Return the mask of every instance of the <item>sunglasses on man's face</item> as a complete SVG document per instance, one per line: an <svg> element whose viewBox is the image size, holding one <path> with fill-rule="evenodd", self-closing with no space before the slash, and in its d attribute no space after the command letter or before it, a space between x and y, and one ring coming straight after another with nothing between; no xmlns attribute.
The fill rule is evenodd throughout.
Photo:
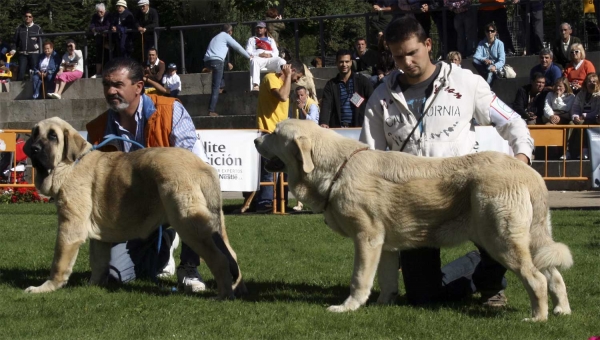
<svg viewBox="0 0 600 340"><path fill-rule="evenodd" d="M67 45L68 48L74 48L74 45L73 45L69 44L71 45Z"/></svg>
<svg viewBox="0 0 600 340"><path fill-rule="evenodd" d="M31 15L26 15L23 17L28 18L33 18L33 16Z"/></svg>
<svg viewBox="0 0 600 340"><path fill-rule="evenodd" d="M495 30L487 30L488 33L495 33Z"/></svg>

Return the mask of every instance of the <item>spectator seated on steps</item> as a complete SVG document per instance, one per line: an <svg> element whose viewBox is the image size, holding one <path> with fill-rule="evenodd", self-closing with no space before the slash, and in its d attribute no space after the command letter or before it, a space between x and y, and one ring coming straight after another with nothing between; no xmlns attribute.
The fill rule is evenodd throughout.
<svg viewBox="0 0 600 340"><path fill-rule="evenodd" d="M554 61L564 69L570 61L569 55L571 46L574 44L581 44L580 39L576 37L571 35L572 33L571 25L565 22L561 24L560 29L560 37L554 42L553 49Z"/></svg>
<svg viewBox="0 0 600 340"><path fill-rule="evenodd" d="M553 52L549 49L545 48L540 51L539 56L540 63L532 68L530 72L530 78L536 73L540 73L544 74L546 80L546 84L545 91L552 91L555 83L558 79L562 77L562 72L559 66L553 63Z"/></svg>
<svg viewBox="0 0 600 340"><path fill-rule="evenodd" d="M570 56L569 54L570 62L566 66L563 72L563 75L568 78L569 82L570 82L574 93L577 94L582 88L584 80L588 74L596 72L594 65L588 60L586 60L586 53L582 44L573 44L570 48Z"/></svg>
<svg viewBox="0 0 600 340"><path fill-rule="evenodd" d="M353 71L363 74L370 77L373 73L375 67L378 61L378 53L375 51L367 49L367 44L365 38L358 38L355 42L355 50L352 55L352 65Z"/></svg>
<svg viewBox="0 0 600 340"><path fill-rule="evenodd" d="M62 92L63 92L67 83L73 82L79 79L83 76L83 56L81 50L77 50L75 41L71 39L67 39L66 43L67 47L67 52L63 56L61 64L55 78L56 85L54 92L48 94L49 97L57 99L61 99Z"/></svg>
<svg viewBox="0 0 600 340"><path fill-rule="evenodd" d="M258 22L256 25L256 36L249 38L245 49L252 58L250 61L250 91L258 91L260 82L260 73L262 69L266 69L269 72L278 72L281 70L281 66L287 64L284 59L279 57L279 52L275 40L267 35L267 30L265 22Z"/></svg>
<svg viewBox="0 0 600 340"><path fill-rule="evenodd" d="M545 85L545 76L541 73L535 73L531 79L531 83L524 86L518 89L513 105L514 111L518 113L525 121L529 125L544 124L542 119L544 112L545 99L547 92L544 91Z"/></svg>
<svg viewBox="0 0 600 340"><path fill-rule="evenodd" d="M59 55L54 50L52 41L46 40L43 44L43 53L33 71L32 77L33 89L33 99L44 99L49 98L46 91L52 91L54 88L55 78L62 61Z"/></svg>

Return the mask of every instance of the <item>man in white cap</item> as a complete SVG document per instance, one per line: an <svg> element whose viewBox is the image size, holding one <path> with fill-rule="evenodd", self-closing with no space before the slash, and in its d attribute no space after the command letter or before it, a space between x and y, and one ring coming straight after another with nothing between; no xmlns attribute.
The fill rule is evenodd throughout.
<svg viewBox="0 0 600 340"><path fill-rule="evenodd" d="M153 32L154 28L159 26L159 18L157 10L153 8L150 8L148 0L139 0L137 4L140 10L136 14L135 18L139 26L138 30L142 35L144 46L144 55L147 55L149 50L152 48L158 48L155 45Z"/></svg>
<svg viewBox="0 0 600 340"><path fill-rule="evenodd" d="M129 57L133 50L133 46L132 33L127 33L126 30L131 29L138 29L138 25L132 13L127 8L127 4L125 0L118 0L116 4L117 12L113 18L111 26L111 31L116 33L118 39L112 41L118 41L119 48L118 51L119 56L124 57Z"/></svg>
<svg viewBox="0 0 600 340"><path fill-rule="evenodd" d="M267 30L265 22L258 22L256 25L256 36L249 38L246 49L249 55L253 57L250 61L250 87L252 91L258 91L260 82L260 71L264 68L270 72L280 72L281 66L287 64L284 59L279 57L279 52L275 40L267 35Z"/></svg>

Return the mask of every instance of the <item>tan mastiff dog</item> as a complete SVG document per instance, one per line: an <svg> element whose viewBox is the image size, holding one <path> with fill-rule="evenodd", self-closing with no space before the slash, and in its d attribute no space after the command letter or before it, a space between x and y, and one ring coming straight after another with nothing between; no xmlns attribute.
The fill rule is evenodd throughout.
<svg viewBox="0 0 600 340"><path fill-rule="evenodd" d="M269 172L283 171L288 173L289 186L296 198L307 204L316 212L323 212L326 224L335 231L354 240L355 257L349 297L340 305L328 307L330 311L341 312L356 310L367 301L377 271L381 292L377 302L383 304L392 303L398 292L398 250L411 248L455 246L469 240L485 248L493 258L515 273L522 281L530 297L532 309L532 321L542 321L548 318L548 288L554 304L554 314L567 314L571 312L563 279L557 268L568 268L574 263L567 245L554 242L552 238L546 186L539 174L525 164L509 156L495 152L483 152L462 157L442 158L417 157L403 153L368 150L365 144L343 137L336 132L321 128L312 122L300 120L287 120L278 124L274 133L255 139L256 148L262 156L269 160L266 167Z"/></svg>
<svg viewBox="0 0 600 340"><path fill-rule="evenodd" d="M24 151L31 158L35 173L35 186L42 194L53 197L57 207L59 224L54 257L49 279L40 286L27 288L26 292L37 293L50 292L60 288L67 283L81 245L89 238L90 246L91 284L104 284L108 276L111 244L137 238L146 238L161 225L170 224L190 247L205 260L217 283L219 292L218 297L224 299L232 297L233 291L243 293L244 287L235 254L229 245L224 222L220 186L217 172L190 151L180 148L149 148L129 153L92 151L92 145L83 139L73 127L59 118L50 118L40 122L33 128L31 137L25 144Z"/></svg>

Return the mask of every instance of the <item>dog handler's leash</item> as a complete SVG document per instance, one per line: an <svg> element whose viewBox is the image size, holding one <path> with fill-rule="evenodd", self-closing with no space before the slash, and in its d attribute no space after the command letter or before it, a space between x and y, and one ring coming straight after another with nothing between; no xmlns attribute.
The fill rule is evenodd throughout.
<svg viewBox="0 0 600 340"><path fill-rule="evenodd" d="M324 212L328 206L329 200L333 186L339 178L341 175L342 171L345 167L350 159L356 154L362 151L370 150L369 149L369 147L363 147L352 152L346 159L342 164L336 173L328 189L326 196L325 204L323 210Z"/></svg>
<svg viewBox="0 0 600 340"><path fill-rule="evenodd" d="M87 155L89 152L97 150L101 148L109 143L114 140L119 140L133 144L143 149L145 148L143 145L133 140L112 134L104 136L104 141L96 145L93 145L93 147L78 158L75 162L76 165L85 155ZM161 225L158 230L159 231L158 235L157 254L160 253L162 242L163 226ZM157 277L156 272L156 266L153 266L155 270L153 277L155 278Z"/></svg>

